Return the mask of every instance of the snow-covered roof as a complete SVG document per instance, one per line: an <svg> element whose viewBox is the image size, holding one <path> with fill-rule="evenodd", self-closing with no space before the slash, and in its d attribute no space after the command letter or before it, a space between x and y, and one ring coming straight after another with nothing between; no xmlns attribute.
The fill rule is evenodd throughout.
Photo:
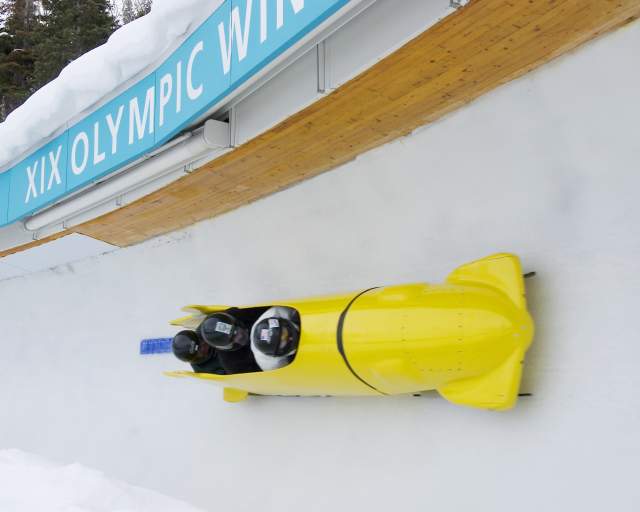
<svg viewBox="0 0 640 512"><path fill-rule="evenodd" d="M222 4L224 0L154 0L151 13L128 24L116 31L105 44L91 51L69 64L58 77L31 96L25 104L10 114L4 123L0 123L0 172L4 171L27 152L40 146L48 139L66 129L70 123L98 106L160 63L165 56L177 47L213 12Z"/></svg>

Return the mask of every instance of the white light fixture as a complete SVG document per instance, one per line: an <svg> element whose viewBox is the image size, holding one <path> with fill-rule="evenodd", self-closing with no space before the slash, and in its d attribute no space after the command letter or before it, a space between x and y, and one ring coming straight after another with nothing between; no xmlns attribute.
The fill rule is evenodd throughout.
<svg viewBox="0 0 640 512"><path fill-rule="evenodd" d="M115 199L124 194L135 190L180 168L188 168L195 162L218 151L223 152L230 147L230 123L208 120L201 129L182 136L167 145L158 152L151 153L147 159L112 178L90 188L86 191L33 216L25 222L25 228L29 231L35 232L52 225L77 216Z"/></svg>

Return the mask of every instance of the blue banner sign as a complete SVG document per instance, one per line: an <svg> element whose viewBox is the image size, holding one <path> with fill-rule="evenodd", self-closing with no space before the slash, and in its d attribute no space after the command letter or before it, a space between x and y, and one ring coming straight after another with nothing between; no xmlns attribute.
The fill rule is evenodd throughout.
<svg viewBox="0 0 640 512"><path fill-rule="evenodd" d="M9 196L11 173L5 173L0 175L0 226L8 224Z"/></svg>
<svg viewBox="0 0 640 512"><path fill-rule="evenodd" d="M280 56L285 51L301 40L320 24L353 0L227 0L163 63L153 72L0 176L0 226L12 223L119 169L162 145L178 133L189 127L193 122Z"/></svg>

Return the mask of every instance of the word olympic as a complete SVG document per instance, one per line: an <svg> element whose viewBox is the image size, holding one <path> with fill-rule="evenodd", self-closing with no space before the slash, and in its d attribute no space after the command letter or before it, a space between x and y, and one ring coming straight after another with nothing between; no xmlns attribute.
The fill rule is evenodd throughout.
<svg viewBox="0 0 640 512"><path fill-rule="evenodd" d="M86 117L12 168L0 175L0 227L20 220L73 192L114 172L164 144L176 135L190 126L253 76L263 71L288 49L305 39L313 29L351 3L360 0L327 0L320 2L306 0L227 0L177 49L156 70Z"/></svg>

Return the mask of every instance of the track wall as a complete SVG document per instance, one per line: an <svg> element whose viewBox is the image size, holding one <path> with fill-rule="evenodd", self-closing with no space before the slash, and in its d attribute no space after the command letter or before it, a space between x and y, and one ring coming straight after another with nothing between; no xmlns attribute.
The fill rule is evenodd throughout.
<svg viewBox="0 0 640 512"><path fill-rule="evenodd" d="M640 506L636 467L640 454L640 388L637 314L640 283L640 217L639 68L640 23L636 22L488 95L434 125L363 156L346 166L219 218L107 256L0 283L2 335L0 448L18 448L64 462L77 462L106 471L111 476L183 499L207 510L423 510L458 511L466 508L485 511L596 510L636 511ZM382 284L443 279L455 266L498 250L519 253L526 269L539 272L527 290L538 333L526 362L523 391L533 393L509 413L490 413L452 406L437 396L358 399L261 398L237 405L223 404L218 390L201 383L169 380L159 371L182 367L168 357L140 358L136 347L141 338L172 334L166 322L178 315L178 306L189 303L239 303L359 289Z"/></svg>

